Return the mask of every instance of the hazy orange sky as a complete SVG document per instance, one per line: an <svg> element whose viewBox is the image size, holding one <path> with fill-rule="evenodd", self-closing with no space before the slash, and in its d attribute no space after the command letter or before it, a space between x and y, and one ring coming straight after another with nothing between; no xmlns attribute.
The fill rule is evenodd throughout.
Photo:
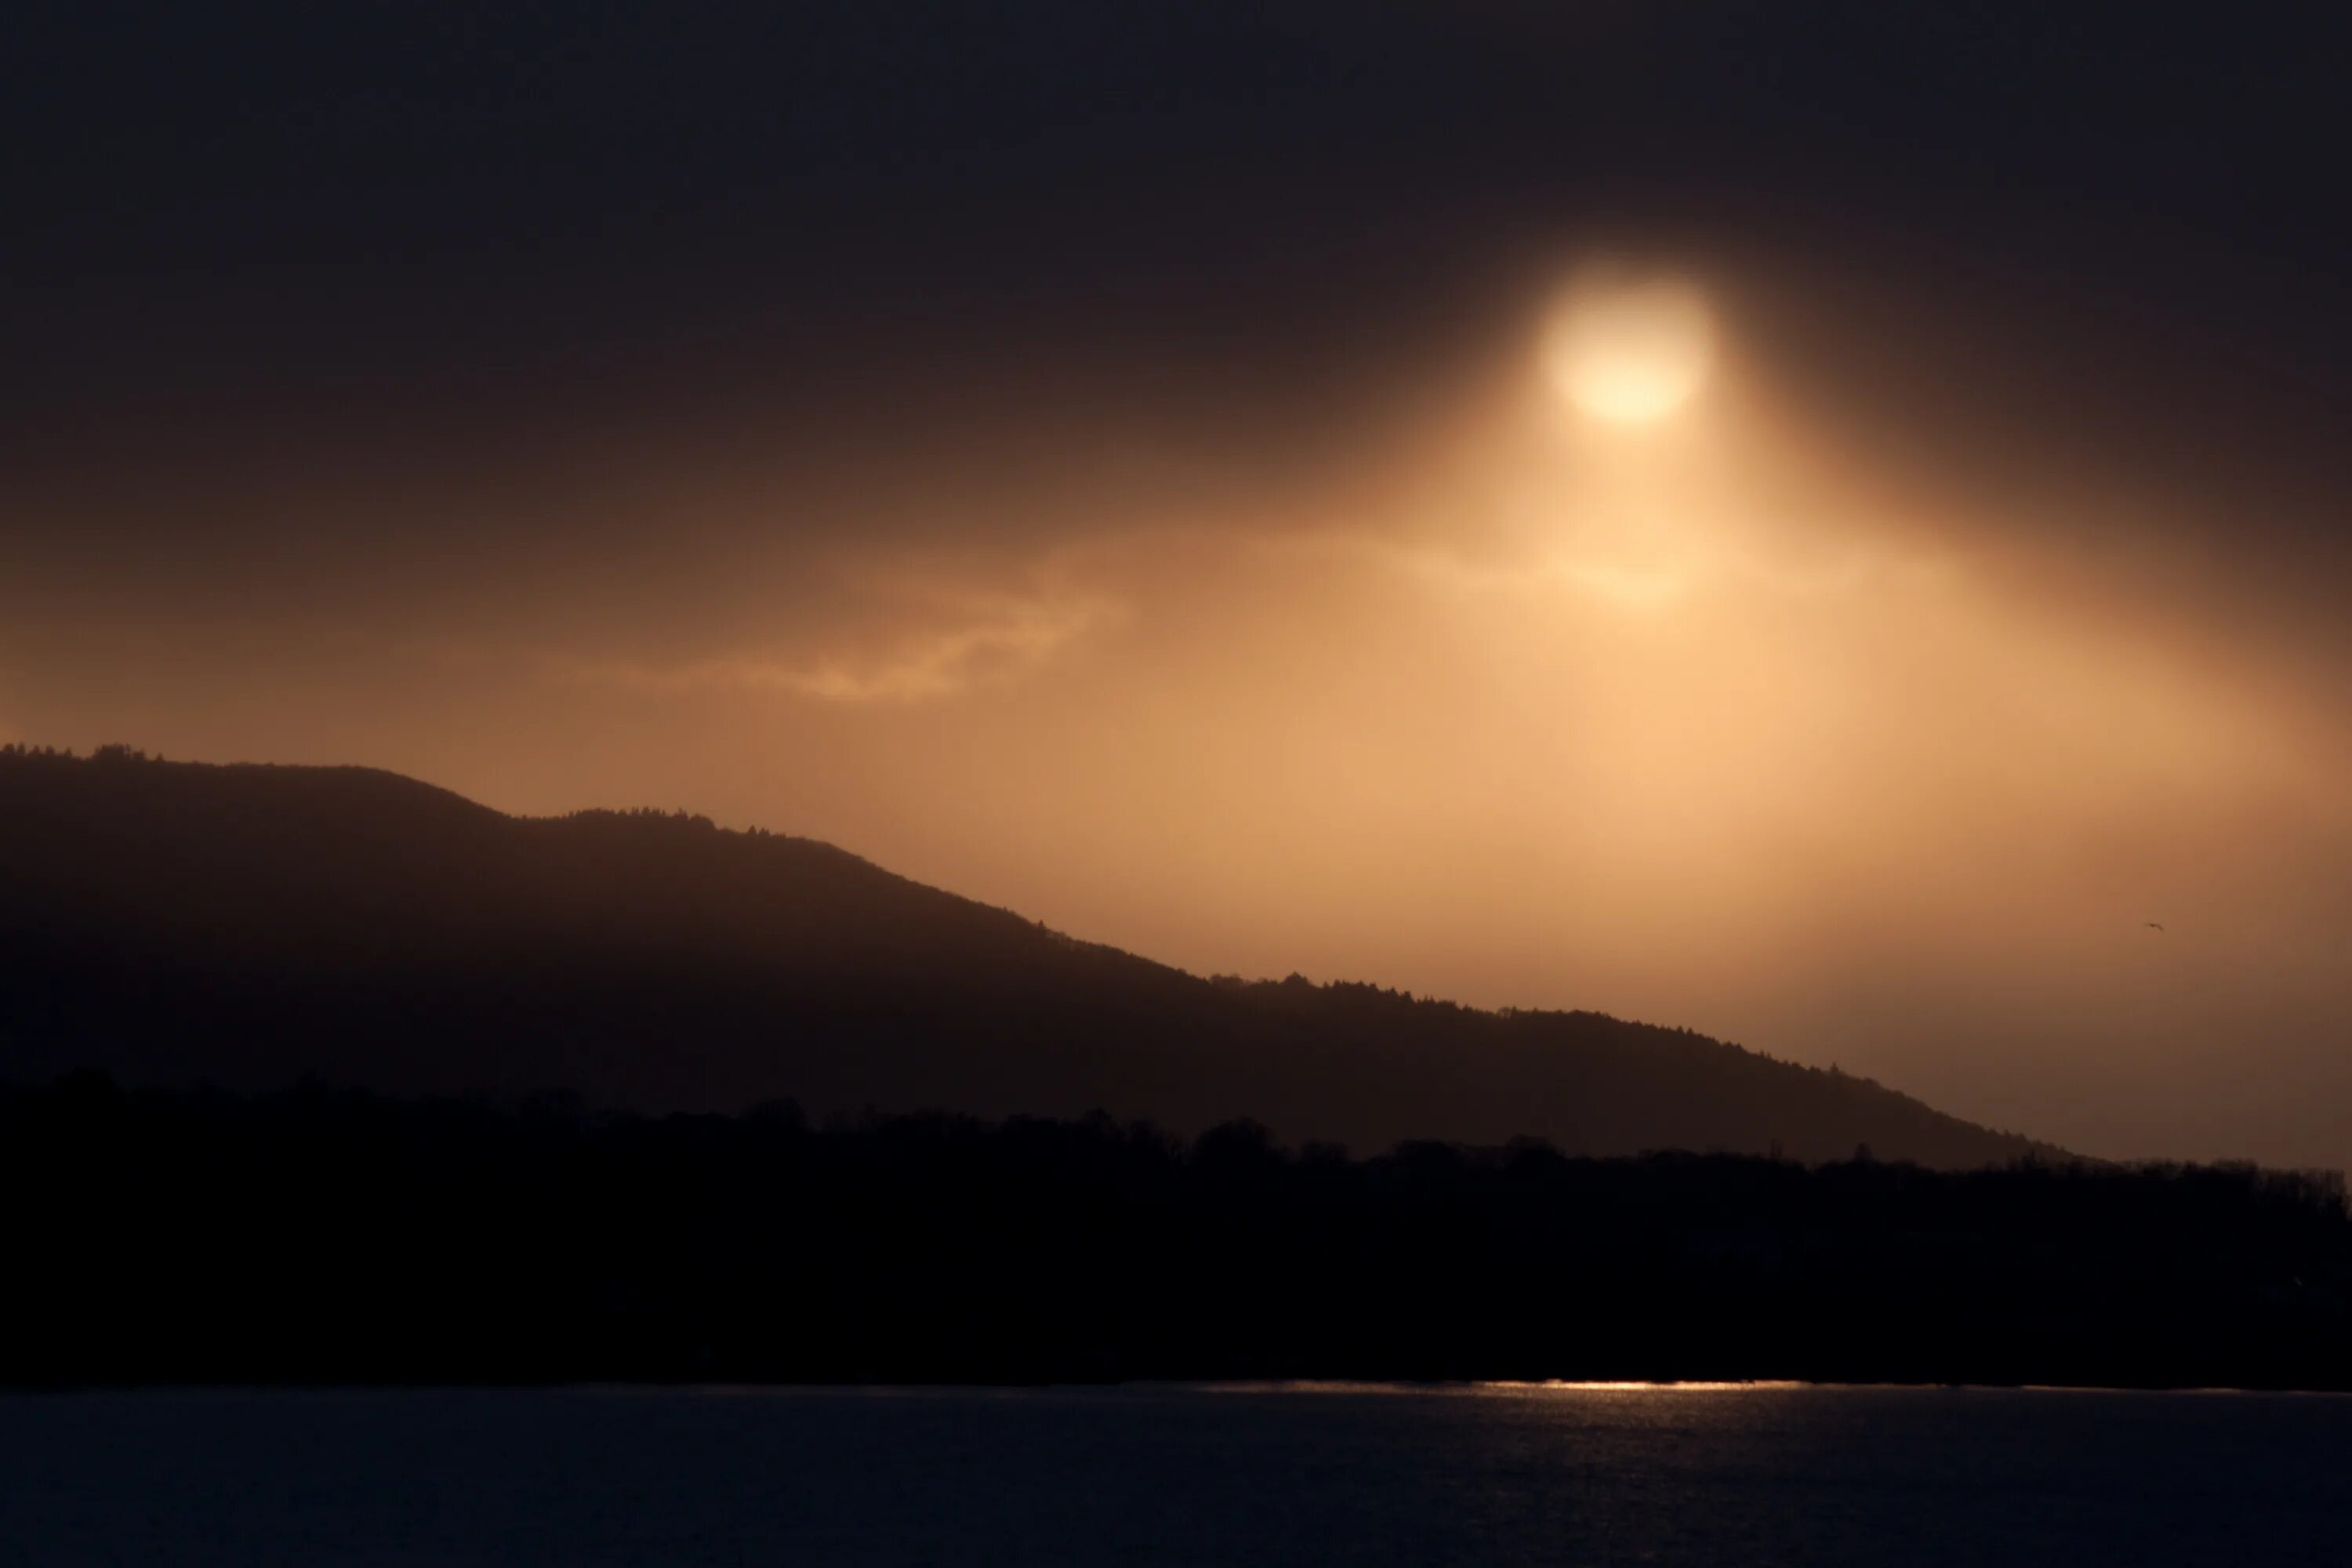
<svg viewBox="0 0 2352 1568"><path fill-rule="evenodd" d="M2352 655L2343 632L2342 306L2315 283L2342 236L2296 205L2289 175L2205 171L2165 141L2103 143L2115 113L2177 114L2161 70L1983 139L1956 102L1877 166L1802 116L1744 132L1787 88L1725 75L1740 38L1683 40L1599 6L1573 41L1635 52L1654 74L1556 124L1535 75L1497 110L1472 87L1557 25L1507 5L1423 21L1454 48L1394 103L1344 72L1256 91L1242 49L1202 55L1243 106L1013 115L1012 86L970 88L982 128L859 121L819 155L780 142L753 188L648 215L611 196L653 190L699 145L655 138L644 166L597 142L560 172L634 216L620 239L561 204L505 214L497 174L453 174L362 111L327 123L381 210L255 142L234 190L145 146L86 153L84 179L140 174L121 211L73 227L61 195L18 279L42 300L0 488L10 563L0 647L0 735L58 745L121 740L176 757L381 764L520 813L648 803L833 840L902 872L1193 970L1368 979L1484 1004L1597 1007L1874 1076L1959 1114L2096 1152L2352 1163ZM1709 345L1671 407L1630 424L1580 408L1547 356L1568 305L1669 287L1704 313ZM1313 7L1274 8L1302 58L1402 47ZM1901 30L1791 68L1815 87L1891 68ZM503 148L540 121L497 96L467 132ZM1431 135L1341 136L1412 102L1436 117ZM2236 132L2248 155L2306 129L2283 117ZM1853 89L1854 114L1914 112L1878 86Z"/></svg>

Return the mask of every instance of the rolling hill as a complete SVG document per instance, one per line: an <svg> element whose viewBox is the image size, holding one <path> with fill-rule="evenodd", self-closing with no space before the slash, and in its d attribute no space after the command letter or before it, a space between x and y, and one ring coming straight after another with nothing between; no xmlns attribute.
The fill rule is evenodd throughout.
<svg viewBox="0 0 2352 1568"><path fill-rule="evenodd" d="M417 781L370 769L163 763L112 749L92 759L15 750L0 754L0 1079L28 1080L94 1065L131 1081L270 1088L307 1076L401 1094L576 1090L592 1102L652 1110L729 1110L787 1097L817 1112L942 1108L975 1113L1144 1116L1185 1131L1249 1116L1284 1135L1373 1150L1414 1138L1492 1145L1526 1134L1594 1155L1682 1147L1843 1159L1865 1143L1879 1156L1949 1168L2000 1163L2046 1148L1965 1122L1867 1080L1781 1062L1690 1033L1584 1013L1480 1011L1361 985L1206 980L904 879L828 845L657 813L589 812L555 819L513 818Z"/></svg>

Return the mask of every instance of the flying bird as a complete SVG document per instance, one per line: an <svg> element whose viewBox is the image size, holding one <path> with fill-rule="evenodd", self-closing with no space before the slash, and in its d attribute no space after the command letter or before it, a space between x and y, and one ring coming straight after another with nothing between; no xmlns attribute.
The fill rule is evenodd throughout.
<svg viewBox="0 0 2352 1568"><path fill-rule="evenodd" d="M2147 929L2150 929L2158 932L2163 932L2167 930L2163 923L2157 921L2148 921L2144 923Z"/></svg>

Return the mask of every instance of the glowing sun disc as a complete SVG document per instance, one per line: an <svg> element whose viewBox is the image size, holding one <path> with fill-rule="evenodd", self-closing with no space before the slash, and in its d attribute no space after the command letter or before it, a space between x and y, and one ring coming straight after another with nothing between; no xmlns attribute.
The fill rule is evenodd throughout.
<svg viewBox="0 0 2352 1568"><path fill-rule="evenodd" d="M1546 324L1542 355L1545 369L1555 386L1582 413L1616 424L1645 424L1660 419L1685 405L1705 385L1715 358L1715 327L1704 298L1691 287L1674 280L1590 280L1571 289Z"/></svg>

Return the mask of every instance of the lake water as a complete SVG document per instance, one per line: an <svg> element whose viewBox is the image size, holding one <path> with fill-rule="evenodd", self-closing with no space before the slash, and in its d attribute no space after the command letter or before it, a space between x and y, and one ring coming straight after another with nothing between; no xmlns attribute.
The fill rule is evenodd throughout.
<svg viewBox="0 0 2352 1568"><path fill-rule="evenodd" d="M0 1561L38 1568L369 1564L562 1565L1489 1563L1805 1564L2341 1564L2352 1563L2352 1399L2318 1396L1843 1388L1129 1388L1029 1391L758 1391L137 1392L0 1397Z"/></svg>

